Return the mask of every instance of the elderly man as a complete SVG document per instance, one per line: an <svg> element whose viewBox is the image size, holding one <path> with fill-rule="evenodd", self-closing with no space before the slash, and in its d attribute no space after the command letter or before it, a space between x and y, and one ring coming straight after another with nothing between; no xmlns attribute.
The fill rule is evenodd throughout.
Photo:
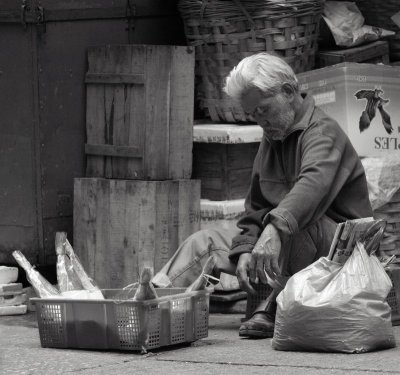
<svg viewBox="0 0 400 375"><path fill-rule="evenodd" d="M299 94L297 78L288 64L278 57L265 53L261 53L243 59L230 73L226 81L225 91L231 97L239 101L244 111L253 117L262 128L264 135L254 162L251 181L245 204L245 215L237 224L240 234L219 230L205 230L197 232L186 240L168 263L153 279L154 284L161 286L185 286L193 282L199 275L208 257L213 256L213 262L208 262L206 272L217 276L221 271L236 275L241 288L249 292L254 292L251 282L267 283L266 274L289 276L304 268L322 256L327 256L337 223L347 220L372 216L364 169L348 138L337 123L316 106L312 96ZM239 335L251 337L273 337L277 290L274 290L266 302L261 303L251 318L240 327Z"/></svg>

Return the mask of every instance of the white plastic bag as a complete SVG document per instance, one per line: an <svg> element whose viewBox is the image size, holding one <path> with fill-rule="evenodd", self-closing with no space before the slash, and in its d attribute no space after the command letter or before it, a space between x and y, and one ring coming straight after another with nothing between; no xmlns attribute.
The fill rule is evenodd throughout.
<svg viewBox="0 0 400 375"><path fill-rule="evenodd" d="M351 47L359 45L366 42L378 40L382 37L390 36L395 34L394 32L380 28L367 25L364 25L364 18L357 6L354 2L338 1L326 1L324 7L323 18L330 30L335 40L337 46Z"/></svg>
<svg viewBox="0 0 400 375"><path fill-rule="evenodd" d="M274 336L272 343L273 348L277 350L292 350L358 353L394 347L395 343L391 321L391 309L385 300L392 286L391 280L375 256L368 256L362 244L357 243L353 253L344 265L333 262L325 258L321 258L289 279L284 290L277 296L277 311Z"/></svg>

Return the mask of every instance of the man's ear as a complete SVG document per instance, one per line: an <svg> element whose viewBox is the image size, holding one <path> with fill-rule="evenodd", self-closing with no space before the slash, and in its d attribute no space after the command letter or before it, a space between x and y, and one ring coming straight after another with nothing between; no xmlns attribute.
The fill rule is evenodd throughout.
<svg viewBox="0 0 400 375"><path fill-rule="evenodd" d="M289 83L285 83L281 86L282 92L288 99L288 100L292 101L293 100L295 95L295 91L293 87Z"/></svg>

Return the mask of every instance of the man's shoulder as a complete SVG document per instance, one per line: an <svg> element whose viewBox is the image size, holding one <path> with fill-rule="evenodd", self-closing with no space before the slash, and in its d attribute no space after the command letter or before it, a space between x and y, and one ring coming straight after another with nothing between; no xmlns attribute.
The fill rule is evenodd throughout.
<svg viewBox="0 0 400 375"><path fill-rule="evenodd" d="M315 107L313 114L310 119L309 125L307 128L309 134L315 134L328 136L332 138L347 138L347 137L344 131L337 121L325 113L324 111L317 107Z"/></svg>

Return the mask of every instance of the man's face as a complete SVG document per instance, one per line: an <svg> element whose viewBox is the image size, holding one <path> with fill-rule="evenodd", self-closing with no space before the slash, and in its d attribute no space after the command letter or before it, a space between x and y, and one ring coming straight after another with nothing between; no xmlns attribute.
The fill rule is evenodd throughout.
<svg viewBox="0 0 400 375"><path fill-rule="evenodd" d="M288 96L281 90L276 93L265 93L256 88L252 88L244 93L240 101L244 111L253 117L256 122L261 126L268 137L274 140L282 140L287 129L294 123L295 113L291 105Z"/></svg>

